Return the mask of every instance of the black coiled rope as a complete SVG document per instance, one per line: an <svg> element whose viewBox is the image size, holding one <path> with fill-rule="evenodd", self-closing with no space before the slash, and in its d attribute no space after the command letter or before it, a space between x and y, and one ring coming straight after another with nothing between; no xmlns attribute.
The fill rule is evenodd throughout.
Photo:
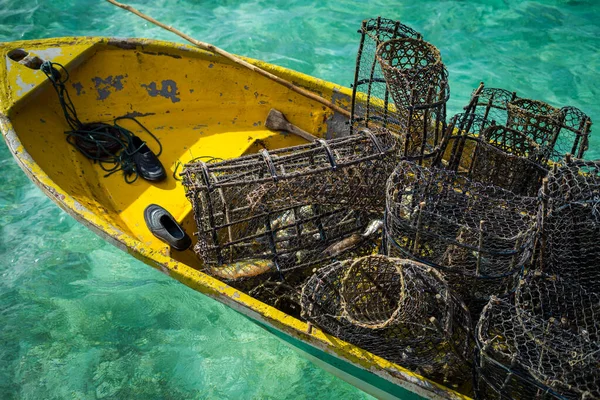
<svg viewBox="0 0 600 400"><path fill-rule="evenodd" d="M107 172L104 176L109 176L118 171L123 171L125 182L130 183L135 182L139 176L133 157L145 143L137 147L133 143L134 134L117 123L121 120L126 119L134 121L157 142L159 149L157 157L162 153L162 146L159 140L146 127L133 117L118 117L113 120L113 125L99 122L89 123L83 123L79 120L76 110L65 85L69 78L68 72L61 64L45 61L40 68L46 75L52 84L57 94L65 119L72 130L64 132L67 136L67 142L79 150L82 154L100 165L103 170Z"/></svg>

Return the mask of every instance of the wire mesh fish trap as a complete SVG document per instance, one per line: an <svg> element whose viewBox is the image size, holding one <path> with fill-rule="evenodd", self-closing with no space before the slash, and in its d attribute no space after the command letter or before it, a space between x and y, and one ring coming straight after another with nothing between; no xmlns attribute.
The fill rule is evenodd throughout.
<svg viewBox="0 0 600 400"><path fill-rule="evenodd" d="M379 45L376 56L381 66L391 96L395 104L398 123L398 134L404 147L401 154L407 157L423 157L434 152L442 139L446 116L446 103L449 97L448 75L438 49L434 46L422 40L409 38L400 38L387 41Z"/></svg>
<svg viewBox="0 0 600 400"><path fill-rule="evenodd" d="M422 40L421 35L398 22L378 19L363 22L354 83L352 123L356 127L385 127L392 132L399 143L397 150L400 156L418 159L426 158L435 152L442 138L445 127L446 103L449 97L449 89L446 69L441 60L439 52L434 46Z"/></svg>
<svg viewBox="0 0 600 400"><path fill-rule="evenodd" d="M548 168L547 163L550 151L545 147L541 146L521 132L501 125L496 125L483 117L476 114L456 114L448 124L448 128L438 158L434 164L457 172L474 181L490 184L509 190L517 194L535 196L541 185L542 180L547 174Z"/></svg>
<svg viewBox="0 0 600 400"><path fill-rule="evenodd" d="M427 266L407 260L394 259L379 255L374 255L352 260L333 263L317 271L303 287L301 301L303 316L326 332L421 374L451 385L463 382L471 373L469 362L473 349L470 337L470 316L465 306L450 290L439 272Z"/></svg>
<svg viewBox="0 0 600 400"><path fill-rule="evenodd" d="M490 398L532 398L539 393L544 398L590 399L600 397L600 344L598 335L600 326L596 318L600 309L600 296L590 293L578 285L572 285L555 276L533 275L520 285L513 304L507 300L492 299L482 313L476 331L479 356L476 369L480 388Z"/></svg>
<svg viewBox="0 0 600 400"><path fill-rule="evenodd" d="M578 108L570 106L567 106L560 109L563 116L561 130L553 150L553 161L566 154L570 154L578 158L583 158L585 153L589 147L589 137L591 133L591 129L592 123L591 118Z"/></svg>
<svg viewBox="0 0 600 400"><path fill-rule="evenodd" d="M517 93L498 88L484 88L482 83L473 93L471 100L465 108L465 114L475 114L495 124L518 130L537 143L550 150L549 158L554 161L560 161L567 153L582 158L589 146L589 138L592 123L590 117L576 107L566 106L559 109L544 102L517 97Z"/></svg>
<svg viewBox="0 0 600 400"><path fill-rule="evenodd" d="M387 134L374 134L364 132L346 137L271 151L264 150L260 153L209 164L199 161L186 165L183 175L188 197L193 206L198 229L198 243L195 249L207 268L253 260L268 260L272 270L285 271L316 264L336 256L367 241L362 232L371 220L371 212L380 215L384 209L386 179L394 165L388 156L393 150L392 141Z"/></svg>
<svg viewBox="0 0 600 400"><path fill-rule="evenodd" d="M357 55L352 101L352 118L353 126L364 127L370 127L372 123L377 126L397 125L393 113L395 109L394 103L390 96L382 70L376 58L377 47L382 43L389 40L406 37L416 39L421 39L422 35L399 21L378 17L373 19L364 20L359 31L361 37Z"/></svg>
<svg viewBox="0 0 600 400"><path fill-rule="evenodd" d="M575 284L556 275L550 275L537 271L529 274L525 280L521 282L516 292L515 299L515 304L517 308L545 320L553 319L565 330L575 335L581 335L586 341L600 343L600 321L596 318L600 313L600 294L589 291L583 285Z"/></svg>
<svg viewBox="0 0 600 400"><path fill-rule="evenodd" d="M397 38L382 43L378 46L376 56L380 64L392 98L401 113L414 106L428 106L435 100L447 97L447 76L444 65L441 60L441 56L439 50L431 44L420 39L406 38Z"/></svg>
<svg viewBox="0 0 600 400"><path fill-rule="evenodd" d="M511 364L506 365L488 356L478 348L474 358L475 368L474 393L476 399L489 400L494 400L498 399L507 400L519 400L532 399L549 400L558 398L565 399L550 388L539 382L526 371L517 365Z"/></svg>
<svg viewBox="0 0 600 400"><path fill-rule="evenodd" d="M536 207L536 198L521 196L495 186L474 182L455 172L434 168L429 169L404 160L399 164L390 177L387 183L385 224L386 250L389 255L408 258L419 261L443 271L452 289L461 296L475 315L491 295L501 295L511 292L517 284L521 270L530 257L533 242Z"/></svg>
<svg viewBox="0 0 600 400"><path fill-rule="evenodd" d="M547 273L558 275L567 280L578 283L592 291L599 292L600 272L598 261L600 257L600 191L600 162L577 160L570 160L564 165L554 169L549 173L547 183L541 189L541 203L539 212L540 248L537 257L537 268Z"/></svg>

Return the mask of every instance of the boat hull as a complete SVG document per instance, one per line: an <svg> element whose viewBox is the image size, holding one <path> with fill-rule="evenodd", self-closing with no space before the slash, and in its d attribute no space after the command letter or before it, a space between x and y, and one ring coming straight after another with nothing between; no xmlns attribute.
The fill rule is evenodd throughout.
<svg viewBox="0 0 600 400"><path fill-rule="evenodd" d="M159 186L140 181L128 187L117 174L104 179L102 171L67 145L62 134L65 130L56 104L41 117L35 110L56 102L52 89L42 73L26 69L10 60L7 54L14 48L27 48L49 60L62 63L79 82L88 82L89 87L83 87L81 96L75 98L75 104L103 104L98 110L90 110L88 119L98 119L103 115L105 120L124 114L133 103L145 104L152 110L166 109L173 112L148 117L149 128L160 133L159 138L165 142L165 155L171 174L177 173L177 161L185 162L204 151L218 157L230 157L256 151L258 144L270 147L298 144L288 136L266 131L256 121L271 107L281 109L299 126L321 137L329 137L344 127L344 118L273 83L259 79L213 55L188 46L149 40L127 40L103 38L66 38L37 41L0 44L0 53L6 65L0 68L0 79L5 83L0 89L0 128L11 152L27 176L51 199L74 218L114 245L189 287L229 306L245 316L329 371L377 397L450 399L467 398L460 394L357 347L329 335L301 321L259 301L202 272L200 263L191 251L172 254L169 248L152 236L142 223L142 211L146 205L159 199L169 202L172 214L192 232L194 219L180 183L173 181ZM179 121L173 114L181 118L202 109L203 96L194 97L194 87L184 85L186 72L178 70L187 63L191 73L202 66L208 72L218 68L227 79L240 75L239 83L230 82L241 97L229 105L236 110L226 109L211 120L215 125L228 124L221 132L205 130L204 122ZM103 52L112 57L106 68L122 59L142 59L155 69L164 64L165 70L177 76L178 92L134 85L136 79L145 79L144 65L123 72L123 84L115 84L115 71L108 71L98 85L94 75L86 76L84 71L99 68L94 61L102 63ZM249 59L253 63L335 102L342 107L349 107L351 90L279 67ZM159 125L164 123L182 124L173 129L183 139L198 138L186 148L197 153L188 155ZM219 88L207 81L205 95L218 98ZM188 113L183 105L186 101L196 107ZM53 156L57 151L67 154L62 161ZM151 82L169 82L161 76ZM144 112L133 110L142 121ZM85 90L97 90L86 98ZM240 121L246 121L247 126L239 127ZM244 89L244 79L248 80L248 89ZM102 110L112 111L108 115L101 114ZM214 113L219 113L219 107L213 106ZM180 63L169 67L169 61ZM49 128L50 119L56 124Z"/></svg>

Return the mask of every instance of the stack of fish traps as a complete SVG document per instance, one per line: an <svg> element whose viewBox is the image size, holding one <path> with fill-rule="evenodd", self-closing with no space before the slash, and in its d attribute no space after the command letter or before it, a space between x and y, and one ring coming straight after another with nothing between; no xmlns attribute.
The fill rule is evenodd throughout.
<svg viewBox="0 0 600 400"><path fill-rule="evenodd" d="M600 246L600 164L581 160L589 146L591 119L575 107L556 108L544 102L519 97L514 91L478 86L463 112L446 120L446 104L449 97L448 74L437 49L418 33L397 21L379 18L362 22L353 89L350 132L299 146L270 150L219 162L191 161L181 175L198 225L196 249L207 273L330 334L451 387L465 388L475 372L475 393L484 398L599 398L598 297Z"/></svg>
<svg viewBox="0 0 600 400"><path fill-rule="evenodd" d="M477 327L477 388L481 398L530 398L591 399L600 397L600 322L598 318L600 311L600 243L597 239L600 232L600 183L598 162L567 159L563 165L553 167L543 182L539 194L537 244L530 273L519 285L514 299L492 299L482 314Z"/></svg>
<svg viewBox="0 0 600 400"><path fill-rule="evenodd" d="M456 172L433 167L427 168L408 161L402 161L388 179L385 225L387 253L392 256L414 259L434 267L443 272L453 290L462 297L474 314L479 312L491 296L510 293L516 286L521 272L530 258L533 246L537 198L520 196L496 186L473 181Z"/></svg>

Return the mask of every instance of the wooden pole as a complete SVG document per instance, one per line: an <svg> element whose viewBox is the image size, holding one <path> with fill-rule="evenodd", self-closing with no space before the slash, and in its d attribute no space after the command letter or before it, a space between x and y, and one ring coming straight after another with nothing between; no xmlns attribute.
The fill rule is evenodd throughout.
<svg viewBox="0 0 600 400"><path fill-rule="evenodd" d="M334 111L339 113L349 118L350 112L314 93L297 86L292 83L258 67L249 63L230 53L213 45L199 41L180 31L170 26L164 24L128 5L120 3L114 0L105 0L114 5L130 12L149 22L175 34L188 41L201 49L206 50L219 55L237 64L247 68L267 78L272 80L289 89L297 93L328 107Z"/></svg>

